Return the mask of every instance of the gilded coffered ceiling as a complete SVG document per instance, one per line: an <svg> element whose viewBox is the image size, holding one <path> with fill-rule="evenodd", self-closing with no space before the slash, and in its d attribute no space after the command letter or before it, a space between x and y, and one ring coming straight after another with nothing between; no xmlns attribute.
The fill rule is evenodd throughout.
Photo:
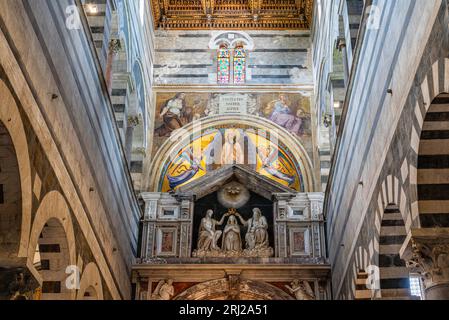
<svg viewBox="0 0 449 320"><path fill-rule="evenodd" d="M161 29L183 30L220 29L233 29L246 30L250 29L295 30L306 30L310 29L312 20L313 0L151 0L154 18L156 28Z"/></svg>

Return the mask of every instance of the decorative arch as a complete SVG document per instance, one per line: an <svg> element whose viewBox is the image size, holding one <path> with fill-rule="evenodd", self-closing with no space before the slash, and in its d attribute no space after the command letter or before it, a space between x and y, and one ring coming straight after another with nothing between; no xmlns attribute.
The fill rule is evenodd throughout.
<svg viewBox="0 0 449 320"><path fill-rule="evenodd" d="M132 64L133 50L132 41L130 38L131 23L132 19L129 19L131 15L129 5L127 1L120 1L118 5L122 7L117 11L123 14L123 16L119 15L118 18L118 33L123 42L125 51L127 56L127 70L132 70Z"/></svg>
<svg viewBox="0 0 449 320"><path fill-rule="evenodd" d="M4 82L0 80L0 97L2 97L0 104L0 121L6 129L14 147L18 167L20 176L21 202L21 218L17 221L21 221L20 231L20 238L18 248L16 253L16 257L24 258L27 257L27 252L29 245L29 237L31 226L32 194L31 168L30 161L27 138L23 123L20 114L18 107L10 91ZM3 252L3 244L0 244L1 251Z"/></svg>
<svg viewBox="0 0 449 320"><path fill-rule="evenodd" d="M445 185L445 175L437 174L445 172L444 158L449 156L448 144L440 123L445 121L442 117L439 121L438 117L444 116L445 103L441 103L449 98L449 58L441 58L433 64L420 86L420 90L422 94L422 101L417 101L414 114L415 120L412 128L410 144L412 149L417 156L416 161L412 161L410 167L410 186L416 191L411 193L412 197L411 204L413 225L424 228L449 226L449 215L445 214L447 206L443 204L445 191L440 187ZM438 151L434 146L437 142ZM436 211L443 210L441 213Z"/></svg>
<svg viewBox="0 0 449 320"><path fill-rule="evenodd" d="M369 275L369 271L370 260L368 250L362 247L358 247L355 253L355 257L352 269L351 277L352 281L350 283L351 286L350 291L352 293L352 297L356 300L371 300L376 292L367 286Z"/></svg>
<svg viewBox="0 0 449 320"><path fill-rule="evenodd" d="M68 276L65 272L67 267L77 265L76 260L76 243L73 225L69 207L65 199L59 191L50 191L43 199L36 213L31 231L27 257L27 266L39 283L43 285L45 280L46 276L56 275L61 284L61 288L64 284L64 279ZM68 248L59 248L59 252L63 254L59 262L57 267L53 268L52 272L42 273L37 270L35 263L39 262L40 258L36 257L41 250L41 247L47 231L51 238L65 238L64 244ZM76 295L76 290L70 290L70 292L62 297L64 299L69 298L74 301Z"/></svg>
<svg viewBox="0 0 449 320"><path fill-rule="evenodd" d="M183 292L174 298L173 300L182 300L186 301L199 300L229 300L229 280L225 278L222 279L214 280L199 284L192 287ZM291 296L279 288L267 283L258 281L248 280L241 280L239 294L241 300L257 300L261 301L266 300L294 300Z"/></svg>
<svg viewBox="0 0 449 320"><path fill-rule="evenodd" d="M164 171L181 150L190 145L195 137L200 137L204 132L208 132L217 128L225 128L227 129L236 128L237 124L241 126L246 126L255 130L263 130L277 132L279 141L284 145L295 162L300 173L302 173L303 183L303 188L302 192L314 192L315 181L312 168L312 163L303 146L293 135L281 127L264 118L248 115L221 115L205 118L200 121L195 121L175 132L161 147L156 154L151 165L154 169L150 174L148 186L148 190L152 192L159 192L165 177Z"/></svg>
<svg viewBox="0 0 449 320"><path fill-rule="evenodd" d="M80 282L80 288L77 294L77 300L103 300L103 292L102 279L98 268L95 263L89 263L85 268L82 275Z"/></svg>
<svg viewBox="0 0 449 320"><path fill-rule="evenodd" d="M449 119L447 115L449 112L449 90L447 93L443 93L436 96L428 106L424 119L419 140L416 183L417 187L417 198L419 214L419 221L422 228L449 228L449 194L447 186L449 185L449 132L448 127Z"/></svg>
<svg viewBox="0 0 449 320"><path fill-rule="evenodd" d="M243 44L247 50L254 50L254 40L250 37L248 33L241 31L224 31L222 32L213 32L213 35L209 43L209 48L213 50L218 50L221 44L226 44L229 48L234 47L238 44Z"/></svg>
<svg viewBox="0 0 449 320"><path fill-rule="evenodd" d="M384 181L381 186L381 190L378 197L378 204L375 216L375 235L373 241L372 260L379 268L379 286L376 291L376 298L401 298L410 296L410 276L405 261L400 258L400 250L411 227L411 217L409 209L407 197L399 178L393 175L389 175Z"/></svg>

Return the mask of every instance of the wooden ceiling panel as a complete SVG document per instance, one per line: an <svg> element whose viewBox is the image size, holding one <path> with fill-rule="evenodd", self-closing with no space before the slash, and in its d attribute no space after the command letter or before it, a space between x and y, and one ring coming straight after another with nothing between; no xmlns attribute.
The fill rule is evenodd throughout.
<svg viewBox="0 0 449 320"><path fill-rule="evenodd" d="M152 5L155 24L156 29L189 30L228 29L249 30L247 29L284 30L309 30L312 22L313 0L150 0Z"/></svg>

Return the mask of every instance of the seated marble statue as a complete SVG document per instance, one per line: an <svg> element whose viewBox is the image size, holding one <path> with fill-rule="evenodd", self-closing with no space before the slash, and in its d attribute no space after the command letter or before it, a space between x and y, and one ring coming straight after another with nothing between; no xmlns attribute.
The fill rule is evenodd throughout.
<svg viewBox="0 0 449 320"><path fill-rule="evenodd" d="M262 214L260 208L253 208L253 217L246 221L242 218L240 214L237 215L243 225L247 226L247 233L245 237L246 243L246 249L249 250L268 248L269 247L268 228L268 224L266 218Z"/></svg>
<svg viewBox="0 0 449 320"><path fill-rule="evenodd" d="M225 252L238 252L242 251L242 244L240 231L240 227L235 216L230 216L228 220L227 224L223 232L222 250Z"/></svg>
<svg viewBox="0 0 449 320"><path fill-rule="evenodd" d="M216 226L219 226L223 224L225 219L228 216L226 215L223 216L220 221L218 221L212 218L213 214L214 214L213 210L207 210L206 217L202 219L199 232L198 245L197 247L198 251L218 251L221 249L217 245L217 243L220 238L222 234L222 231L216 230Z"/></svg>

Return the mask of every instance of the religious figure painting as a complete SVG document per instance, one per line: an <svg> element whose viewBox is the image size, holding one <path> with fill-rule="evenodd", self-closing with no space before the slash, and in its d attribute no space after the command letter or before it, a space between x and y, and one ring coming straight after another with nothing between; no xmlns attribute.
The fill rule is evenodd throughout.
<svg viewBox="0 0 449 320"><path fill-rule="evenodd" d="M299 191L304 189L302 173L295 159L290 153L278 140L276 144L267 137L259 135L256 131L243 128L221 128L205 132L190 144L178 152L174 159L164 165L160 181L159 192L166 192L173 191L200 178L209 172L230 165L243 165L248 166L261 175L293 189Z"/></svg>
<svg viewBox="0 0 449 320"><path fill-rule="evenodd" d="M290 244L291 254L294 256L299 256L308 255L309 251L309 232L307 229L301 228L293 228L291 229L290 230Z"/></svg>
<svg viewBox="0 0 449 320"><path fill-rule="evenodd" d="M239 114L265 118L289 132L301 142L310 154L312 151L310 98L298 93L213 93L194 92L186 93L182 92L174 93L159 92L156 96L156 106L154 142L153 155L175 131L195 121L208 117L227 114Z"/></svg>
<svg viewBox="0 0 449 320"><path fill-rule="evenodd" d="M300 232L295 232L294 234L293 245L294 243L293 250L296 252L305 252L305 248L304 233Z"/></svg>
<svg viewBox="0 0 449 320"><path fill-rule="evenodd" d="M172 98L166 101L159 114L160 119L162 120L163 124L159 126L156 130L156 134L161 137L164 136L170 136L171 133L176 130L191 122L191 108L188 108L186 102L186 95L183 93L178 93Z"/></svg>
<svg viewBox="0 0 449 320"><path fill-rule="evenodd" d="M157 104L156 111L154 142L154 153L158 150L165 140L168 139L174 131L181 128L195 120L205 117L206 109L209 97L209 94L199 93L186 93L181 92L177 93L161 93L157 94L156 103Z"/></svg>
<svg viewBox="0 0 449 320"><path fill-rule="evenodd" d="M159 229L158 240L158 255L163 256L168 256L175 255L176 253L176 241L177 229L172 227L164 227L166 228L161 228Z"/></svg>
<svg viewBox="0 0 449 320"><path fill-rule="evenodd" d="M293 108L291 102L285 94L280 94L278 99L274 100L267 104L266 108L264 110L264 115L272 121L280 126L284 128L291 133L301 137L304 133L305 128L304 126L305 116L305 111L299 107Z"/></svg>
<svg viewBox="0 0 449 320"><path fill-rule="evenodd" d="M173 233L171 232L163 232L162 235L162 252L171 252L173 249Z"/></svg>

